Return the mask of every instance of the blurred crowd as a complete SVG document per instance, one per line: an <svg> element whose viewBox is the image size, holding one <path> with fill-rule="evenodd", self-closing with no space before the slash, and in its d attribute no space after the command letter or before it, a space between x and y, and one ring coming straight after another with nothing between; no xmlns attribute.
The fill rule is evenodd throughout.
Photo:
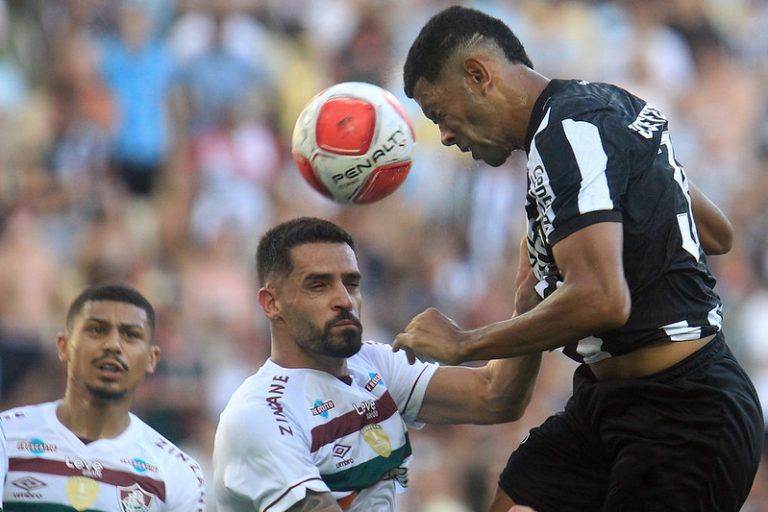
<svg viewBox="0 0 768 512"><path fill-rule="evenodd" d="M525 155L516 155L497 169L473 162L458 151L441 148L437 130L402 93L401 70L408 47L426 19L450 2L439 0L0 0L0 409L56 398L63 394L64 377L53 344L70 300L88 283L119 279L138 287L157 306L162 359L157 373L142 387L134 410L155 428L198 458L207 472L217 418L233 389L264 362L269 350L268 328L255 299L254 249L263 230L281 220L304 214L335 219L357 238L363 275L365 337L389 343L417 312L435 304L466 328L502 319L511 315L518 243L524 232ZM548 77L609 81L628 88L667 113L678 155L690 178L730 216L737 233L731 253L709 259L724 303L726 339L750 373L768 410L768 131L768 0L488 0L466 3L502 18L522 39L537 70ZM399 191L377 204L343 207L324 199L301 180L289 153L294 119L308 99L330 84L351 79L380 84L399 96L414 120L417 142L411 175ZM427 427L412 434L415 453L408 492L400 497L403 512L472 512L485 510L502 466L530 428L564 405L574 365L561 354L547 352L532 404L521 422L493 427ZM768 455L755 483L746 512L768 511Z"/></svg>

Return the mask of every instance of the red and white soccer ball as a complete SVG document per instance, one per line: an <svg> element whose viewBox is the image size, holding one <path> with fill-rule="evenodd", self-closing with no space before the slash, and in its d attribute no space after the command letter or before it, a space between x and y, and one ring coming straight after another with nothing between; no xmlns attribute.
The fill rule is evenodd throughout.
<svg viewBox="0 0 768 512"><path fill-rule="evenodd" d="M317 191L336 202L365 204L377 201L391 194L404 182L410 170L414 136L412 124L404 108L390 92L373 84L361 82L343 82L329 87L310 100L296 120L292 137L292 153L299 170L306 181Z"/></svg>

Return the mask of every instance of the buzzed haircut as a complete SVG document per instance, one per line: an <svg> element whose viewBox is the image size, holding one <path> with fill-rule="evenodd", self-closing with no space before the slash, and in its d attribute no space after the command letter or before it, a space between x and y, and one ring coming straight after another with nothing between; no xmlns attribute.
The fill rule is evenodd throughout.
<svg viewBox="0 0 768 512"><path fill-rule="evenodd" d="M522 63L533 70L533 66L521 42L507 25L503 21L475 9L459 6L452 6L436 14L425 24L409 50L404 67L404 89L407 96L413 99L414 89L417 82L422 77L431 83L436 80L448 58L458 49L478 36L494 41L504 53L507 59L513 63Z"/></svg>
<svg viewBox="0 0 768 512"><path fill-rule="evenodd" d="M154 335L155 327L155 312L153 307L147 299L138 291L126 285L120 284L99 284L88 287L84 290L74 299L69 308L66 319L67 330L71 330L74 323L74 319L81 313L83 307L87 302L102 301L108 301L121 302L131 304L143 309L146 313L151 333Z"/></svg>
<svg viewBox="0 0 768 512"><path fill-rule="evenodd" d="M350 234L334 223L323 219L312 217L299 217L280 224L267 231L262 237L257 248L256 259L258 279L263 286L271 274L286 276L290 274L293 269L293 264L290 254L292 248L301 245L311 243L334 243L347 244L354 252L355 248L354 242Z"/></svg>

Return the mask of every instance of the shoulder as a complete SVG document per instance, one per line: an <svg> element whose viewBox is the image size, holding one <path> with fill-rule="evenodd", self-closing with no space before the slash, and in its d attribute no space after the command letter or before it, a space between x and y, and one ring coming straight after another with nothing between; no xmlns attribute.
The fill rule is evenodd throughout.
<svg viewBox="0 0 768 512"><path fill-rule="evenodd" d="M551 95L545 106L550 121L554 121L566 119L581 120L592 120L601 118L616 119L623 124L628 124L635 118L646 102L622 88L613 84L580 80L554 80Z"/></svg>
<svg viewBox="0 0 768 512"><path fill-rule="evenodd" d="M295 433L294 425L302 423L302 416L307 412L301 409L303 402L306 374L301 371L283 369L274 365L268 370L264 368L254 375L245 380L233 394L220 416L216 434L217 441L228 440L240 440L239 448L244 448L246 443L255 440L253 448L266 447L263 439L281 439L287 433Z"/></svg>
<svg viewBox="0 0 768 512"><path fill-rule="evenodd" d="M48 402L39 404L22 406L6 410L0 413L0 422L6 435L18 429L22 429L27 430L31 426L39 426L42 419L55 412L55 402Z"/></svg>
<svg viewBox="0 0 768 512"><path fill-rule="evenodd" d="M131 420L135 425L132 435L137 436L131 441L142 445L152 453L154 457L167 473L185 479L196 480L201 471L199 462L133 414L131 414Z"/></svg>

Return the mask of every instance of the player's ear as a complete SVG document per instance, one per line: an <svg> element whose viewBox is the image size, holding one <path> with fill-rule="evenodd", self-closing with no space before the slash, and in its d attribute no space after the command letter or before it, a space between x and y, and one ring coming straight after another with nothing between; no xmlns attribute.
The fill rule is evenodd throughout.
<svg viewBox="0 0 768 512"><path fill-rule="evenodd" d="M68 360L67 349L68 339L67 335L63 332L59 332L57 335L56 343L58 359L63 362L67 362Z"/></svg>
<svg viewBox="0 0 768 512"><path fill-rule="evenodd" d="M150 347L150 357L146 367L146 373L150 374L154 374L157 364L159 360L161 350L159 346L153 344Z"/></svg>
<svg viewBox="0 0 768 512"><path fill-rule="evenodd" d="M268 319L273 320L279 318L279 305L277 301L275 288L269 287L262 287L258 292L258 301Z"/></svg>
<svg viewBox="0 0 768 512"><path fill-rule="evenodd" d="M474 57L469 57L464 60L463 68L465 77L470 88L485 91L492 82L491 71L486 61L480 58Z"/></svg>

